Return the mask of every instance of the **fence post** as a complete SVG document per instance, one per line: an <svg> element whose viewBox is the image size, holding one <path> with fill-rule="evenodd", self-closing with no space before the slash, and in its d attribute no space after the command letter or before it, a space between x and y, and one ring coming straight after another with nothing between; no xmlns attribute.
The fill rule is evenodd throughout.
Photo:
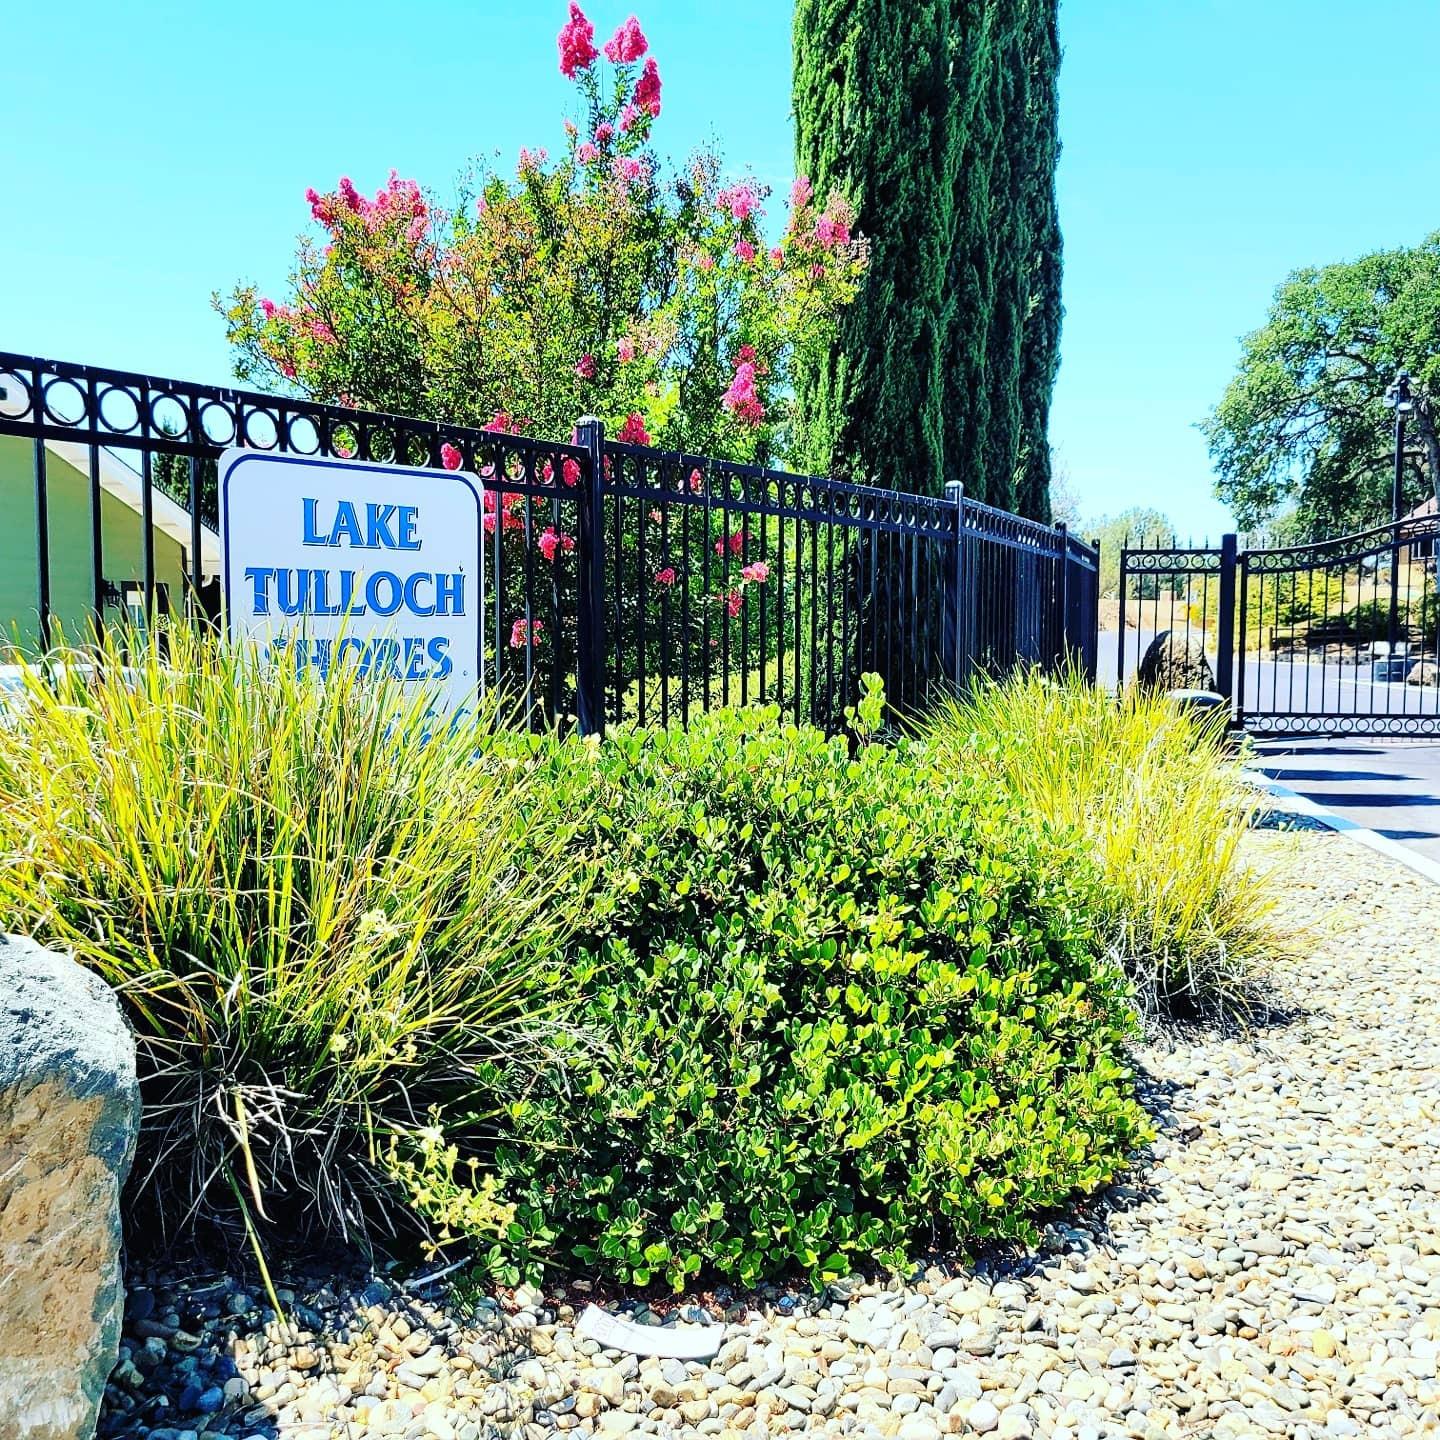
<svg viewBox="0 0 1440 1440"><path fill-rule="evenodd" d="M1217 644L1216 684L1218 692L1228 700L1233 699L1234 679L1236 599L1236 576L1238 561L1238 539L1236 534L1228 533L1221 536Z"/></svg>
<svg viewBox="0 0 1440 1440"><path fill-rule="evenodd" d="M1087 589L1088 602L1087 611L1082 621L1085 641L1086 677L1094 685L1098 675L1102 555L1102 537L1096 536L1090 542L1094 555L1094 571L1093 582Z"/></svg>
<svg viewBox="0 0 1440 1440"><path fill-rule="evenodd" d="M964 549L964 487L961 481L947 481L945 487L946 499L954 505L954 553L945 575L945 605L943 629L943 657L946 671L957 690L962 683L967 657L965 653L965 628L962 620Z"/></svg>
<svg viewBox="0 0 1440 1440"><path fill-rule="evenodd" d="M1116 692L1124 690L1125 668L1125 635L1130 548L1128 532L1120 548L1117 575L1118 617L1117 640ZM1137 666L1139 657L1139 638L1137 621Z"/></svg>
<svg viewBox="0 0 1440 1440"><path fill-rule="evenodd" d="M576 442L588 452L582 469L577 546L579 592L577 610L577 716L582 735L602 734L605 727L605 651L604 593L605 581L603 496L605 435L603 421L593 416L583 416L576 425Z"/></svg>
<svg viewBox="0 0 1440 1440"><path fill-rule="evenodd" d="M1071 651L1071 636L1069 598L1070 561L1067 523L1062 521L1054 525L1057 543L1059 560L1059 580L1058 593L1059 615L1059 644L1056 664L1058 669L1068 663Z"/></svg>

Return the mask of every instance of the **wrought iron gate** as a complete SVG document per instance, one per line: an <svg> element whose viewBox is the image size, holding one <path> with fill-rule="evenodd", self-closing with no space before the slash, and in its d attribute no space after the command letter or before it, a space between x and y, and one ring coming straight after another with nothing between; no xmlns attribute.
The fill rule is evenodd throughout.
<svg viewBox="0 0 1440 1440"><path fill-rule="evenodd" d="M1240 548L1236 536L1224 536L1220 548L1151 544L1124 547L1120 564L1116 676L1120 684L1137 674L1147 651L1163 633L1206 650L1215 689L1231 701L1235 723L1257 734L1345 734L1391 736L1440 736L1440 600L1436 572L1440 517L1431 513L1329 540L1300 545Z"/></svg>

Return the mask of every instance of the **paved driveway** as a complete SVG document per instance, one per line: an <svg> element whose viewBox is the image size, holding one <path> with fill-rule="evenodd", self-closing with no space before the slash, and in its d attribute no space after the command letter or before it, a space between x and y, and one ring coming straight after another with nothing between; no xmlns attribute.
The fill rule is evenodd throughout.
<svg viewBox="0 0 1440 1440"><path fill-rule="evenodd" d="M1440 863L1440 741L1346 737L1256 739L1257 770L1324 808ZM1343 665L1325 659L1286 657L1265 660L1251 655L1244 661L1246 710L1351 712L1396 715L1434 715L1440 711L1440 686L1415 687L1376 681L1366 667L1351 662ZM1114 685L1122 637L1116 632L1101 632L1097 676L1102 684ZM1127 630L1123 640L1126 675L1132 675L1152 634Z"/></svg>
<svg viewBox="0 0 1440 1440"><path fill-rule="evenodd" d="M1327 809L1440 862L1440 741L1348 738L1257 740L1258 758L1254 768Z"/></svg>

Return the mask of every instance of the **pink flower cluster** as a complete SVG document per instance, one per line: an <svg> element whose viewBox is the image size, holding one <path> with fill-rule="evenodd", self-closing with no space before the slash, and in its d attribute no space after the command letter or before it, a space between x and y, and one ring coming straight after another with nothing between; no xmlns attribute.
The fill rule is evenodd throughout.
<svg viewBox="0 0 1440 1440"><path fill-rule="evenodd" d="M723 210L728 210L732 218L737 221L744 221L758 211L759 197L754 187L747 182L742 182L716 193L716 203Z"/></svg>
<svg viewBox="0 0 1440 1440"><path fill-rule="evenodd" d="M523 508L524 496L518 493L505 494L503 501L497 501L496 490L486 489L484 493L482 525L487 534L495 533L498 515L501 532L524 530L524 520L518 511Z"/></svg>
<svg viewBox="0 0 1440 1440"><path fill-rule="evenodd" d="M594 27L577 4L572 0L569 9L569 20L559 33L557 39L560 72L568 79L574 79L577 73L590 67L599 55L593 43Z"/></svg>
<svg viewBox="0 0 1440 1440"><path fill-rule="evenodd" d="M557 554L562 552L567 553L575 549L575 539L567 533L556 531L552 525L540 534L536 543L543 557L548 561L553 563Z"/></svg>
<svg viewBox="0 0 1440 1440"><path fill-rule="evenodd" d="M640 59L648 48L648 43L635 16L631 15L616 31L604 47L604 54L613 64L628 64Z"/></svg>
<svg viewBox="0 0 1440 1440"><path fill-rule="evenodd" d="M756 561L742 568L741 573L742 579L747 582L763 584L768 580L770 572L768 564L763 561Z"/></svg>
<svg viewBox="0 0 1440 1440"><path fill-rule="evenodd" d="M623 423L616 437L619 443L646 446L651 445L651 438L645 429L644 418L639 412L631 412Z"/></svg>
<svg viewBox="0 0 1440 1440"><path fill-rule="evenodd" d="M592 379L596 372L596 360L594 354L588 353L583 354L575 366L575 373L582 379Z"/></svg>
<svg viewBox="0 0 1440 1440"><path fill-rule="evenodd" d="M573 488L578 484L580 477L580 465L573 457L566 457L562 464L562 479L565 486Z"/></svg>
<svg viewBox="0 0 1440 1440"><path fill-rule="evenodd" d="M538 645L544 634L544 623L539 620L528 621L522 617L516 619L513 624L509 642L511 648L522 649L531 644Z"/></svg>
<svg viewBox="0 0 1440 1440"><path fill-rule="evenodd" d="M713 546L716 554L723 557L727 549L731 554L738 555L743 551L745 537L743 530L738 530L725 537L718 539Z"/></svg>
<svg viewBox="0 0 1440 1440"><path fill-rule="evenodd" d="M673 586L677 579L677 573L673 567L667 566L656 572L654 576L654 583L659 586L668 588Z"/></svg>
<svg viewBox="0 0 1440 1440"><path fill-rule="evenodd" d="M576 150L576 159L583 164L593 163L600 158L601 152L598 146L592 142L587 141L580 144Z"/></svg>
<svg viewBox="0 0 1440 1440"><path fill-rule="evenodd" d="M633 102L638 109L649 114L653 118L658 118L661 112L661 83L656 63L653 57L647 60L635 88Z"/></svg>
<svg viewBox="0 0 1440 1440"><path fill-rule="evenodd" d="M462 453L458 448L448 442L441 445L440 453L442 465L447 470L453 471L461 468L463 461Z"/></svg>
<svg viewBox="0 0 1440 1440"><path fill-rule="evenodd" d="M649 169L647 164L639 157L620 155L613 162L613 172L616 178L624 182L642 182L649 178Z"/></svg>
<svg viewBox="0 0 1440 1440"><path fill-rule="evenodd" d="M333 195L321 195L312 187L305 192L313 217L333 231L346 212L358 216L372 233L388 222L397 220L405 222L407 237L414 243L425 235L429 212L417 181L400 179L396 170L392 169L386 184L379 189L373 199L368 199L358 191L348 176L342 176Z"/></svg>
<svg viewBox="0 0 1440 1440"><path fill-rule="evenodd" d="M523 146L519 152L518 171L522 176L528 172L538 171L548 161L548 152L544 147L540 147L533 151Z"/></svg>
<svg viewBox="0 0 1440 1440"><path fill-rule="evenodd" d="M744 425L758 426L763 422L765 413L763 404L755 392L756 366L753 361L741 361L737 366L733 380L721 399L722 406Z"/></svg>

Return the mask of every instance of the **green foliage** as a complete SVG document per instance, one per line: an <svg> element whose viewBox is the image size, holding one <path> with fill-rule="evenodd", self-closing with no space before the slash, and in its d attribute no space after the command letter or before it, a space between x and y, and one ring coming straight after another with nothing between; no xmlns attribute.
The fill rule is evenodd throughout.
<svg viewBox="0 0 1440 1440"><path fill-rule="evenodd" d="M1161 696L1132 687L1117 699L1075 676L1053 681L1033 673L981 688L943 712L926 732L939 764L992 774L1029 821L1071 828L1087 836L1104 881L1097 897L1097 919L1103 939L1124 962L1144 1013L1244 1018L1254 1009L1265 970L1280 942L1267 920L1273 902L1267 883L1245 865L1238 850L1256 806L1219 734Z"/></svg>
<svg viewBox="0 0 1440 1440"><path fill-rule="evenodd" d="M547 964L580 895L578 883L557 891L548 881L550 858L532 837L530 870L514 863L527 803L527 778L513 767L476 758L493 713L485 708L473 727L439 728L390 681L358 682L352 668L335 671L327 685L180 627L159 638L106 635L97 662L29 670L0 730L0 925L71 951L119 990L138 1037L145 1110L137 1184L172 1229L244 1217L338 1235L388 1220L411 1195L395 1155L409 1154L432 1106L474 1118L492 1114L544 1048Z"/></svg>
<svg viewBox="0 0 1440 1440"><path fill-rule="evenodd" d="M1433 645L1440 620L1440 594L1432 591L1407 598L1402 594L1395 606L1398 639L1409 639ZM1391 614L1391 604L1388 594L1358 601L1343 612L1343 622L1346 633L1363 643L1388 639Z"/></svg>
<svg viewBox="0 0 1440 1440"><path fill-rule="evenodd" d="M976 498L1043 518L1048 515L1048 413L1058 357L1061 243L1055 202L1057 37L1055 0L931 0L906 6L875 0L800 0L794 22L794 88L798 165L823 190L836 185L851 199L872 252L858 301L842 314L831 354L801 359L799 388L808 465L937 495L947 479L961 479Z"/></svg>
<svg viewBox="0 0 1440 1440"><path fill-rule="evenodd" d="M550 817L589 816L568 839L573 864L588 856L600 870L573 982L587 1022L564 1063L514 1101L497 1165L529 1250L639 1285L663 1276L678 1287L705 1267L746 1282L798 1266L819 1279L874 1257L897 1263L931 1244L1030 1235L1032 1215L1109 1180L1148 1131L1122 1055L1131 1016L1122 977L1098 955L1089 909L1096 879L1082 852L1039 822L1012 819L999 788L930 761L910 744L848 746L758 710L710 714L683 731L613 733L603 744L537 739L521 745ZM884 699L871 681L853 716L862 732L879 725Z"/></svg>
<svg viewBox="0 0 1440 1440"><path fill-rule="evenodd" d="M1436 401L1440 396L1440 235L1438 231L1419 245L1375 253L1351 262L1296 270L1277 291L1264 325L1245 339L1238 372L1204 426L1219 479L1217 489L1245 528L1263 524L1292 507L1287 527L1299 534L1357 528L1389 519L1393 470L1393 416L1382 403L1385 390L1401 367L1410 370L1417 407L1411 419L1411 437L1420 451L1407 462L1406 507L1416 505L1440 484L1440 449L1435 430Z"/></svg>

